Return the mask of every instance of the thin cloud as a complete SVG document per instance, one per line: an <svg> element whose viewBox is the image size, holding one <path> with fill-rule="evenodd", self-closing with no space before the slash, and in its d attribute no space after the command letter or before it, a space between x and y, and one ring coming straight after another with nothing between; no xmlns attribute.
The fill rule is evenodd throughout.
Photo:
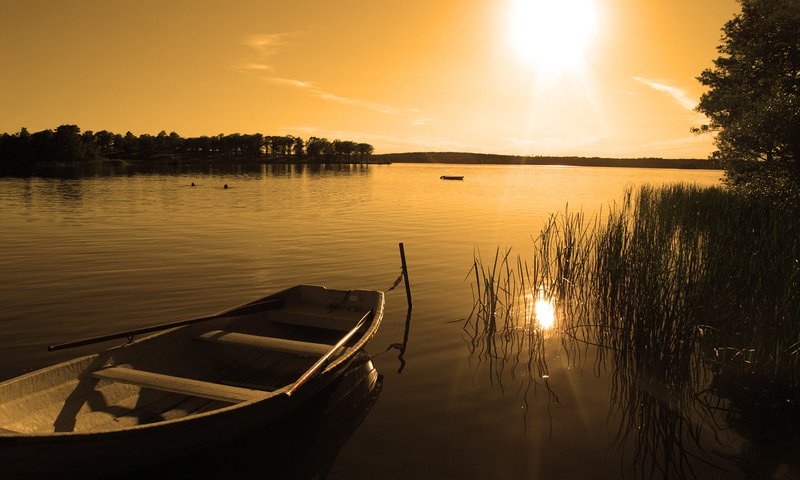
<svg viewBox="0 0 800 480"><path fill-rule="evenodd" d="M242 64L239 68L243 70L255 71L264 72L269 72L274 71L274 67L270 65L262 63L249 63L247 64Z"/></svg>
<svg viewBox="0 0 800 480"><path fill-rule="evenodd" d="M293 44L296 37L302 34L302 32L291 32L287 33L255 34L246 37L243 42L248 48L246 61L236 68L241 71L257 73L274 73L276 69L272 65L269 60L287 46ZM277 76L263 77L267 81L289 87L301 89L311 96L330 102L363 108L385 114L395 115L405 111L393 106L367 100L345 96L320 88L312 82ZM416 109L412 111L418 114L423 112Z"/></svg>
<svg viewBox="0 0 800 480"><path fill-rule="evenodd" d="M505 139L508 145L507 151L523 151L529 154L539 154L546 155L552 152L571 152L558 155L577 155L584 151L590 147L594 148L610 138L608 134L599 134L587 136L568 138L545 137L535 138L530 138L508 137Z"/></svg>
<svg viewBox="0 0 800 480"><path fill-rule="evenodd" d="M324 100L335 102L347 105L352 105L387 114L394 114L398 113L398 109L387 105L338 95L318 89L317 90L315 95Z"/></svg>
<svg viewBox="0 0 800 480"><path fill-rule="evenodd" d="M299 35L298 31L287 33L255 34L247 36L243 39L242 44L248 47L244 55L244 60L235 68L241 71L262 72L273 72L275 69L270 61L272 57L281 52L283 48L292 43L292 39Z"/></svg>
<svg viewBox="0 0 800 480"><path fill-rule="evenodd" d="M670 85L663 81L649 79L637 76L633 79L657 91L663 92L669 95L683 107L689 110L694 110L697 105L697 101L689 96L690 95L680 88Z"/></svg>
<svg viewBox="0 0 800 480"><path fill-rule="evenodd" d="M302 89L312 96L328 101L353 106L364 108L386 114L396 114L400 112L398 108L383 104L355 98L338 95L318 87L312 82L279 77L268 77L267 80L271 82Z"/></svg>
<svg viewBox="0 0 800 480"><path fill-rule="evenodd" d="M640 144L621 147L611 148L609 154L617 156L629 157L634 156L638 157L647 156L669 158L697 158L706 157L708 153L712 150L712 143L713 137L709 135L688 135L674 138L660 139Z"/></svg>
<svg viewBox="0 0 800 480"><path fill-rule="evenodd" d="M648 150L653 149L653 150L660 149L668 150L675 149L682 149L688 146L695 146L708 144L710 136L708 135L690 135L690 136L668 139L658 140L634 147L630 149Z"/></svg>
<svg viewBox="0 0 800 480"><path fill-rule="evenodd" d="M265 79L273 83L304 89L316 89L315 85L311 82L279 77L269 77Z"/></svg>
<svg viewBox="0 0 800 480"><path fill-rule="evenodd" d="M261 55L270 56L276 54L281 48L289 43L288 39L296 35L296 33L274 33L270 34L256 34L246 37L243 43Z"/></svg>

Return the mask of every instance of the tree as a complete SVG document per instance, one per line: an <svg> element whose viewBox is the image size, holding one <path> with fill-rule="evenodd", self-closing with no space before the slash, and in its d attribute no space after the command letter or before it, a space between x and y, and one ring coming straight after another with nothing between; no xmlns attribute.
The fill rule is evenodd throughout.
<svg viewBox="0 0 800 480"><path fill-rule="evenodd" d="M102 151L106 151L111 150L113 145L114 139L114 134L106 130L102 130L94 133L94 139L95 143Z"/></svg>
<svg viewBox="0 0 800 480"><path fill-rule="evenodd" d="M61 125L56 129L53 141L49 153L54 156L53 160L67 162L85 160L89 151L84 144L85 138L80 135L80 128L76 125Z"/></svg>
<svg viewBox="0 0 800 480"><path fill-rule="evenodd" d="M356 154L357 148L357 143L352 141L342 140L335 140L332 142L332 146L336 159L341 163L350 162L352 157Z"/></svg>
<svg viewBox="0 0 800 480"><path fill-rule="evenodd" d="M330 142L326 138L310 137L306 143L306 153L310 162L319 163L323 162L323 155L329 150Z"/></svg>
<svg viewBox="0 0 800 480"><path fill-rule="evenodd" d="M374 147L372 145L365 143L357 143L357 151L358 157L360 162L363 162L367 158L372 155L374 151Z"/></svg>
<svg viewBox="0 0 800 480"><path fill-rule="evenodd" d="M304 140L300 137L294 137L294 143L292 147L293 154L295 158L299 160L303 158L305 151L305 144Z"/></svg>
<svg viewBox="0 0 800 480"><path fill-rule="evenodd" d="M175 132L160 131L157 135L144 134L137 136L129 131L124 135L104 130L82 132L77 125L61 125L55 130L45 130L31 134L25 127L15 134L0 133L0 161L36 163L85 161L96 160L101 156L109 158L124 158L140 160L156 159L168 156L173 158L192 157L246 158L263 160L325 162L345 162L362 161L372 153L372 145L350 141L312 137L305 141L301 138L290 135L266 136L260 133L250 134L234 134L183 138Z"/></svg>
<svg viewBox="0 0 800 480"><path fill-rule="evenodd" d="M709 90L701 96L697 110L708 117L708 123L697 128L696 132L716 132L715 144L717 148L712 157L721 160L726 168L726 183L747 193L773 197L800 198L800 33L800 0L739 0L743 10L723 26L722 44L718 48L721 56L714 61L714 67L704 70L697 80Z"/></svg>
<svg viewBox="0 0 800 480"><path fill-rule="evenodd" d="M131 154L137 149L138 145L138 140L136 136L131 132L127 131L123 138L119 138L119 144L115 139L115 146L119 146L125 154Z"/></svg>

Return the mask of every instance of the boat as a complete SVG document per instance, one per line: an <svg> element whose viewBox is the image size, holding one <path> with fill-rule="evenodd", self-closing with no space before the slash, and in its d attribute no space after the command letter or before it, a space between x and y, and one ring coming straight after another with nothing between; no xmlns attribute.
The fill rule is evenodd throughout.
<svg viewBox="0 0 800 480"><path fill-rule="evenodd" d="M282 479L297 479L328 478L341 449L369 414L381 394L383 378L376 370L368 354L362 349L336 381L312 399L273 422L265 429L256 431L230 442L196 452L175 461L154 466L134 473L136 478L190 478L197 480L227 478L231 476L231 464L241 472L268 472L269 478Z"/></svg>
<svg viewBox="0 0 800 480"><path fill-rule="evenodd" d="M464 176L450 176L444 175L440 177L440 179L445 180L463 180L464 178Z"/></svg>
<svg viewBox="0 0 800 480"><path fill-rule="evenodd" d="M128 343L26 374L0 383L0 469L5 475L33 476L56 473L71 476L92 477L123 473L184 456L257 431L306 402L333 382L378 330L383 314L383 292L363 290L337 290L303 284L213 315L52 346L52 350L129 337ZM132 336L163 330L133 341Z"/></svg>

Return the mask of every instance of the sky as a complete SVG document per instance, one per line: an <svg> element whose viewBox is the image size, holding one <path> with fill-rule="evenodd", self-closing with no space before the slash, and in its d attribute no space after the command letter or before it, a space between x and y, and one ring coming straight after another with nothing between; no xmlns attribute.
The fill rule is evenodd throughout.
<svg viewBox="0 0 800 480"><path fill-rule="evenodd" d="M712 137L689 133L705 119L693 109L704 89L695 78L716 59L723 24L740 10L736 0L261 0L191 1L109 0L0 0L0 132L36 131L74 123L83 130L143 133L176 132L185 137L235 133L312 136L371 143L377 152L450 151L523 155L566 156L704 158L713 151Z"/></svg>

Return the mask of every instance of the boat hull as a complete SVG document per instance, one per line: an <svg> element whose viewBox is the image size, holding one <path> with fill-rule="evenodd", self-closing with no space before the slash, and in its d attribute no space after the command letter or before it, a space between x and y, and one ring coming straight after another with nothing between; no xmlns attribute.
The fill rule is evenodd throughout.
<svg viewBox="0 0 800 480"><path fill-rule="evenodd" d="M33 477L56 473L75 478L90 478L119 474L175 459L256 432L267 432L267 425L321 392L339 377L378 329L383 313L383 292L329 290L322 287L300 286L239 306L246 315L222 315L210 321L178 327L106 351L65 362L0 383L0 472L3 478ZM179 388L162 391L160 386L118 384L101 373L120 370L179 381ZM182 390L181 382L198 383L222 389L236 389L255 394L239 400L222 400ZM310 343L338 337L350 330L332 349L337 354L314 361L324 343ZM252 312L252 305L259 305L279 299L280 308ZM243 370L248 381L261 381L260 386L237 387L234 380L242 380ZM293 332L293 339L276 339L263 334ZM313 346L298 359L291 351L299 346ZM215 341L227 337L248 340L242 344ZM326 363L310 376L306 375L323 359ZM221 329L240 330L226 335ZM276 345L284 351L271 351Z"/></svg>
<svg viewBox="0 0 800 480"><path fill-rule="evenodd" d="M311 385L291 397L279 396L251 404L238 406L196 417L184 422L168 422L99 433L59 433L47 435L13 435L0 437L0 470L5 478L27 478L57 473L73 478L94 478L125 473L176 459L203 449L208 449L251 433L265 429L271 422L287 413L322 390L335 379L337 375L333 374L318 379Z"/></svg>

